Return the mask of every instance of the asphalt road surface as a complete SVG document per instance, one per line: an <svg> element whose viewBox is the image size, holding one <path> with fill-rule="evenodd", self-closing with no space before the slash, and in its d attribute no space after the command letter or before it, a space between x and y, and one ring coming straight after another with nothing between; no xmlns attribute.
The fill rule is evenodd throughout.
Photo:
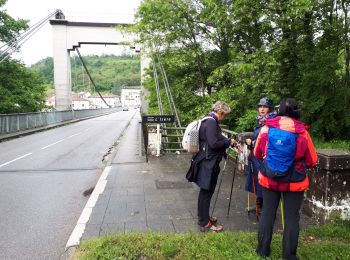
<svg viewBox="0 0 350 260"><path fill-rule="evenodd" d="M94 186L103 170L105 164L102 160L107 156L109 151L136 112L136 110L122 111L112 114L87 120L42 132L0 143L0 259L59 259L64 252L66 243L88 199L83 196L84 191Z"/></svg>

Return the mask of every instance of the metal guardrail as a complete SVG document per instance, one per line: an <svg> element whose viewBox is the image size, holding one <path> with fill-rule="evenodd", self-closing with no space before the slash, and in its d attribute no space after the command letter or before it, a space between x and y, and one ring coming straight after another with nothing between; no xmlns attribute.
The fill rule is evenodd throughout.
<svg viewBox="0 0 350 260"><path fill-rule="evenodd" d="M47 112L26 113L8 114L0 114L0 135L2 135L17 132L51 125L71 120L110 113L114 112L121 111L120 107L115 108L98 109L76 110L61 111Z"/></svg>
<svg viewBox="0 0 350 260"><path fill-rule="evenodd" d="M163 145L162 149L166 152L184 151L181 146L182 136L184 135L178 133L184 133L184 132L186 128L184 127L166 127L162 129L168 134L162 134L162 138L164 137L168 137L173 138L169 141L162 141L162 145ZM222 131L225 136L230 137L236 137L238 133L223 128ZM234 150L231 147L230 150ZM177 134L172 134L175 132Z"/></svg>

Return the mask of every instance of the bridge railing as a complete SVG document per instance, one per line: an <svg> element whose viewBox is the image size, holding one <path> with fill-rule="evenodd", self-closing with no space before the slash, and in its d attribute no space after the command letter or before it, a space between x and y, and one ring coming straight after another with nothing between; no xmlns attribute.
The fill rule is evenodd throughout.
<svg viewBox="0 0 350 260"><path fill-rule="evenodd" d="M23 131L32 129L56 124L71 120L79 119L94 116L120 111L122 109L119 107L115 108L98 109L76 110L59 111L49 112L22 113L10 114L0 114L0 135Z"/></svg>
<svg viewBox="0 0 350 260"><path fill-rule="evenodd" d="M245 142L246 138L252 138L252 132L238 133L227 129L227 126L223 125L221 126L223 135L229 138L234 138L241 144L242 148L242 153L237 154L235 150L231 147L229 148L228 153L229 157L233 159L237 158L238 165L238 169L243 172L248 165L248 160L249 150ZM181 146L182 138L183 134L185 130L185 127L166 127L162 129L161 147L164 153L186 152Z"/></svg>
<svg viewBox="0 0 350 260"><path fill-rule="evenodd" d="M166 152L173 152L180 151L178 152L184 151L181 144L183 135L186 128L184 127L164 127L162 132L162 149ZM227 137L236 137L238 134L236 132L228 130L229 129L222 128L222 130L223 134ZM231 147L230 150L234 150Z"/></svg>

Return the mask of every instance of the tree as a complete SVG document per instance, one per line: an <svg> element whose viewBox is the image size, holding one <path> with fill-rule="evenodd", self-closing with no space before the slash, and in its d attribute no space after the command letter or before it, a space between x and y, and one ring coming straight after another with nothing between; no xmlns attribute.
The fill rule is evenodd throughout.
<svg viewBox="0 0 350 260"><path fill-rule="evenodd" d="M16 61L5 61L0 63L0 113L12 113L35 112L39 111L45 107L45 87L41 78L37 74Z"/></svg>
<svg viewBox="0 0 350 260"><path fill-rule="evenodd" d="M99 91L111 93L119 93L121 86L125 85L130 86L139 86L141 78L140 69L140 57L136 55L134 56L126 56L104 55L102 56L92 55L82 56L93 79L99 90ZM72 87L73 91L92 91L92 85L84 69L80 60L76 55L71 58ZM53 61L52 57L48 57L41 60L31 66L30 68L35 71L44 78L45 84L49 84L53 89ZM113 87L117 88L112 91Z"/></svg>
<svg viewBox="0 0 350 260"><path fill-rule="evenodd" d="M21 19L17 19L17 20L8 15L4 10L0 10L0 42L8 44L13 44L16 39L19 35L21 30L27 29L28 27L28 21ZM0 0L0 9L4 6L7 1L8 0Z"/></svg>
<svg viewBox="0 0 350 260"><path fill-rule="evenodd" d="M151 47L157 46L156 55L160 54L182 120L188 122L203 115L215 100L221 99L229 103L233 109L228 124L240 130L249 130L256 123L254 117L256 103L260 97L268 95L277 103L284 97L295 97L301 102L304 122L312 125L311 132L324 139L345 139L350 137L350 118L348 114L350 110L350 41L349 18L350 4L349 0L329 1L295 0L291 1L279 0L261 0L257 1L245 0L178 0L174 1L154 0L143 0L137 14L138 22L134 27L135 31L140 33L140 39ZM152 70L149 71L150 79L145 83L151 92L150 107L155 111L157 106ZM160 89L165 101L164 89Z"/></svg>
<svg viewBox="0 0 350 260"><path fill-rule="evenodd" d="M0 61L0 113L32 112L40 111L44 107L45 93L45 87L41 78L36 74L17 61L12 60L7 58L6 60ZM7 57L7 50L6 46L17 47L15 41L19 36L21 31L28 28L27 21L21 19L15 20L4 11L0 9L0 41L4 43L0 57ZM3 7L7 0L0 0L0 7Z"/></svg>

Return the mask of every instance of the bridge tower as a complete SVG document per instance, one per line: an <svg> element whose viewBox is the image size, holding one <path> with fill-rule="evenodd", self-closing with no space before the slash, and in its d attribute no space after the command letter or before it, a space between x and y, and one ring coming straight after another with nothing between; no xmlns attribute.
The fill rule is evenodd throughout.
<svg viewBox="0 0 350 260"><path fill-rule="evenodd" d="M137 37L135 34L124 33L117 29L117 26L127 26L129 24L84 22L73 22L65 20L64 14L57 16L56 14L55 20L50 20L50 24L52 25L53 37L53 51L54 73L55 99L56 110L60 111L67 110L71 110L72 99L71 94L72 90L71 81L71 75L70 52L84 44L120 45L130 45L130 47L134 47L134 43ZM143 81L145 68L148 67L149 61L145 54L141 50L141 81Z"/></svg>

